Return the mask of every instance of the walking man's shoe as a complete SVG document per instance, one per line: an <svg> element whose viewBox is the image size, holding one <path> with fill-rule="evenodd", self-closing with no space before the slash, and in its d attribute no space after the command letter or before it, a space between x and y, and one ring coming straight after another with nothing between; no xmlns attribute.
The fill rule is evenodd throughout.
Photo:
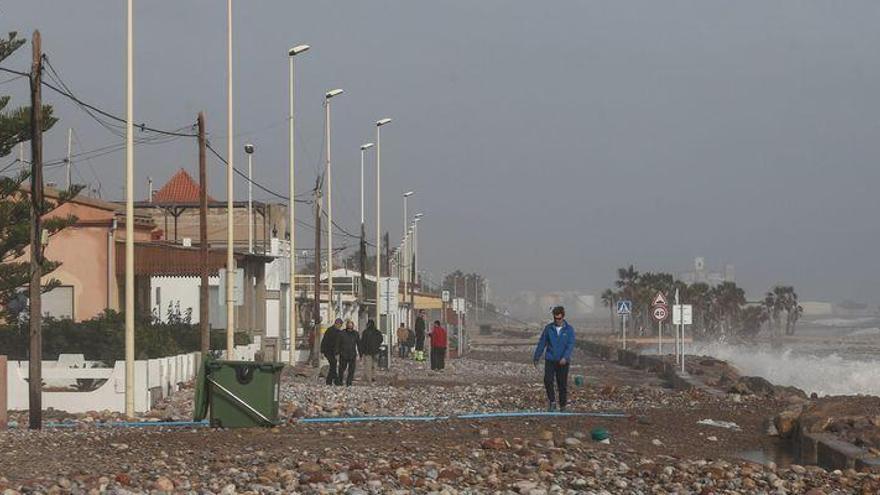
<svg viewBox="0 0 880 495"><path fill-rule="evenodd" d="M548 412L555 412L557 408L555 402L550 402L548 406Z"/></svg>

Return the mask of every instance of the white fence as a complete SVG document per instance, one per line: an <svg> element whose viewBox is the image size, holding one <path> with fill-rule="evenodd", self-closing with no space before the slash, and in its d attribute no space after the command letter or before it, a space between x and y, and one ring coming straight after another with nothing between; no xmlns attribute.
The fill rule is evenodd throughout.
<svg viewBox="0 0 880 495"><path fill-rule="evenodd" d="M92 367L101 363L85 361L82 355L60 355L58 361L43 361L42 372L46 390L41 394L43 407L74 413L81 413L89 411L102 411L125 412L125 361L117 361L113 368ZM181 385L195 378L201 359L200 353L195 352L164 358L135 361L135 384L134 389L135 411L139 413L147 412L160 400L180 389ZM8 361L7 366L7 397L9 410L28 410L28 361ZM107 380L92 391L51 391L52 388L69 388L80 380ZM259 347L251 344L235 348L235 360L252 361Z"/></svg>

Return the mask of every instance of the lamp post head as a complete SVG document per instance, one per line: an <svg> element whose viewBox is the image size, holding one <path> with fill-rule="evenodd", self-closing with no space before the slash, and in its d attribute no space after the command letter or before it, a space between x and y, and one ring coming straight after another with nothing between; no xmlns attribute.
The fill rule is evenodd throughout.
<svg viewBox="0 0 880 495"><path fill-rule="evenodd" d="M404 198L407 198L413 195L414 193L414 191L407 191L409 192L405 192L403 195Z"/></svg>
<svg viewBox="0 0 880 495"><path fill-rule="evenodd" d="M244 150L247 154L251 154L254 153L255 149L254 145L249 143L244 145Z"/></svg>
<svg viewBox="0 0 880 495"><path fill-rule="evenodd" d="M414 215L415 220L418 220L424 216L424 213L421 213L421 212Z"/></svg>
<svg viewBox="0 0 880 495"><path fill-rule="evenodd" d="M310 49L310 45L305 44L301 44L289 49L288 54L291 57L299 54L309 50Z"/></svg>
<svg viewBox="0 0 880 495"><path fill-rule="evenodd" d="M381 119L376 122L376 126L379 127L387 124L391 122L393 120L390 118L384 118L382 119Z"/></svg>
<svg viewBox="0 0 880 495"><path fill-rule="evenodd" d="M373 147L374 145L374 143L370 142L371 143L366 143L360 146L361 151L363 151Z"/></svg>
<svg viewBox="0 0 880 495"><path fill-rule="evenodd" d="M330 99L343 93L343 89L334 89L329 91L325 94L325 98L329 100Z"/></svg>

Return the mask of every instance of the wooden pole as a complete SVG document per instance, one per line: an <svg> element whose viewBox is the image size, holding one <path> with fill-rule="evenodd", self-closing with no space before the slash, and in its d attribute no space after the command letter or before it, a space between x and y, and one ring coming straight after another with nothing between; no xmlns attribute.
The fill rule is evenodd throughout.
<svg viewBox="0 0 880 495"><path fill-rule="evenodd" d="M199 176L200 190L200 205L199 220L200 242L200 293L199 297L200 303L199 319L200 323L200 348L203 359L208 355L210 348L209 299L208 249L209 245L207 226L207 210L208 206L207 197L206 154L205 120L203 112L199 112L198 117Z"/></svg>
<svg viewBox="0 0 880 495"><path fill-rule="evenodd" d="M42 226L41 217L43 206L42 143L41 63L41 39L39 31L34 31L32 45L33 49L32 68L30 78L31 100L31 227L29 302L30 306L29 333L30 342L29 365L29 429L42 429L42 376L41 372L42 348L41 322L42 317L41 304L42 250Z"/></svg>
<svg viewBox="0 0 880 495"><path fill-rule="evenodd" d="M0 431L5 430L8 425L7 402L7 388L8 384L7 379L7 357L3 355L0 355Z"/></svg>

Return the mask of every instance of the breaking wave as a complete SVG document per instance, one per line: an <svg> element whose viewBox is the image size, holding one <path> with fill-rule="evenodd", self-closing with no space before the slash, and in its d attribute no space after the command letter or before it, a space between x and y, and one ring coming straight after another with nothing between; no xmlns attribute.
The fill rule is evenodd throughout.
<svg viewBox="0 0 880 495"><path fill-rule="evenodd" d="M815 393L820 396L833 395L869 395L880 396L880 362L845 359L836 354L821 356L808 355L795 353L790 350L777 350L762 346L735 346L720 344L697 346L694 353L715 357L733 364L743 375L762 377L777 385L794 386L808 393Z"/></svg>

